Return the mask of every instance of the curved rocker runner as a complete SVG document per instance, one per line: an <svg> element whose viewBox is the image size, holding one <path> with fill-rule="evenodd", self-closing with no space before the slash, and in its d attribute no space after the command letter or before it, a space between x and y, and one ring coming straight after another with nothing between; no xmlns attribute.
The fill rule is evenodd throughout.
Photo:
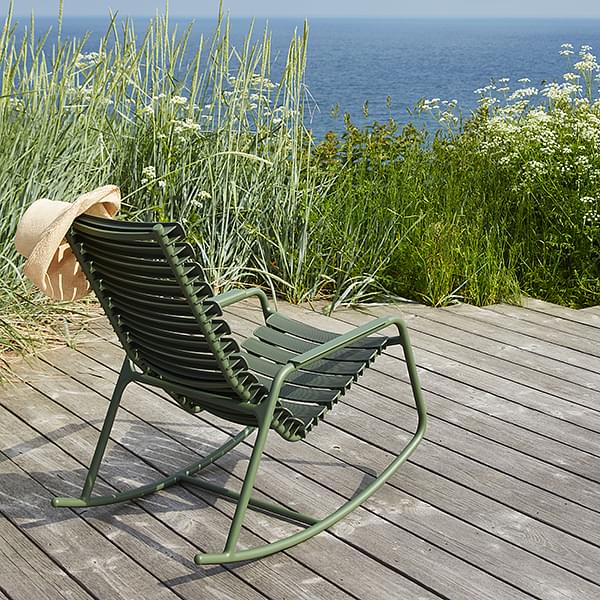
<svg viewBox="0 0 600 600"><path fill-rule="evenodd" d="M194 557L196 564L222 564L264 557L298 544L327 529L365 501L391 477L418 445L426 429L426 411L405 323L397 317L381 317L340 336L282 316L270 307L266 295L260 289L235 290L214 297L181 227L178 223L129 223L83 215L75 220L66 237L126 353L80 498L53 498L54 507L86 507L104 505L142 497L181 482L192 484L238 503L222 553L199 553ZM269 430L273 430L290 442L302 441L382 351L395 344L402 345L418 416L418 425L414 436L385 470L372 483L328 516L318 519L251 496ZM144 383L164 389L184 410L194 413L204 410L244 427L241 432L202 459L165 478L132 490L105 496L91 495L123 392L130 382ZM257 431L257 436L240 493L210 483L193 476ZM308 526L297 534L254 548L238 550L238 539L248 507ZM222 313L224 308L254 295L260 301L265 322L240 347L234 339ZM393 325L398 335L388 337L375 334Z"/></svg>

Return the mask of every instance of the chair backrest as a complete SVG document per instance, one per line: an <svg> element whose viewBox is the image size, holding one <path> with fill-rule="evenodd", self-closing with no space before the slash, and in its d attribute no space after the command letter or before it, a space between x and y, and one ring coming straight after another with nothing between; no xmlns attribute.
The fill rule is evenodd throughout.
<svg viewBox="0 0 600 600"><path fill-rule="evenodd" d="M247 418L235 407L241 403L258 403L266 391L252 374L228 326L208 284L189 244L185 243L185 232L179 223L140 223L116 221L84 215L75 220L67 236L69 242L130 360L146 374L164 382L164 387L177 400L183 400L182 393L172 393L168 386L179 386L196 393L195 400L203 407L235 421L246 422Z"/></svg>

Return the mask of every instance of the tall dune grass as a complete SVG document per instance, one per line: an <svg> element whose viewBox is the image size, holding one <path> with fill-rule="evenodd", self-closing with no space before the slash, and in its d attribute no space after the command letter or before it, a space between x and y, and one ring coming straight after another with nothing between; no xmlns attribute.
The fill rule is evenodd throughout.
<svg viewBox="0 0 600 600"><path fill-rule="evenodd" d="M31 326L57 307L40 301L21 277L21 259L16 254L13 242L16 226L26 207L37 197L71 200L81 193L106 182L118 183L124 196L124 216L143 220L164 219L183 221L216 292L244 280L253 280L299 299L309 290L304 265L309 205L319 190L309 166L307 133L302 123L307 30L300 32L291 42L283 75L278 83L270 80L271 59L269 31L257 37L250 31L242 48L232 48L228 20L221 16L212 40L192 40L191 27L180 33L169 27L168 16L154 18L144 33L135 32L131 23L111 21L96 52L83 53L85 40L61 40L50 49L35 29L34 20L18 35L10 11L0 34L0 193L0 267L2 319L0 341L4 347L28 346L39 338ZM185 65L183 58L190 44L195 44L192 61Z"/></svg>
<svg viewBox="0 0 600 600"><path fill-rule="evenodd" d="M600 180L599 173L600 103L586 90L555 84L547 103L534 110L526 103L532 88L522 88L500 113L484 89L481 109L469 118L459 118L454 102L424 101L420 108L434 113L447 131L430 132L409 126L399 130L394 120L357 129L346 116L345 132L315 143L305 126L307 27L292 38L281 75L273 80L270 31L249 32L241 46L232 46L228 19L220 15L213 37L195 39L191 27L177 32L164 15L152 19L145 31L134 31L133 24L112 19L94 52L85 51L85 40L61 39L51 47L32 19L26 29L17 31L10 10L0 34L0 349L30 350L45 340L70 336L69 319L86 308L44 302L21 276L22 258L16 255L13 240L17 223L30 202L44 196L68 201L100 184L117 183L124 197L123 216L134 220L181 220L216 293L235 285L259 285L293 303L327 297L332 305L400 296L439 306L458 299L479 304L501 301L518 302L522 292L575 306L600 303ZM589 50L578 64L585 82L595 86L596 64Z"/></svg>
<svg viewBox="0 0 600 600"><path fill-rule="evenodd" d="M50 48L45 36L39 36L33 19L23 31L18 33L9 11L0 36L0 191L0 277L3 283L0 304L5 308L0 339L5 348L30 346L42 337L30 324L61 323L54 312L66 308L41 301L21 275L22 259L16 255L13 240L17 223L27 206L39 196L68 201L100 184L116 182L123 192L123 217L141 220L176 220L184 223L209 281L217 292L239 284L259 284L278 296L297 302L346 290L354 296L369 285L378 269L379 253L375 247L368 271L357 276L353 267L336 258L337 247L329 245L330 213L314 205L324 199L335 177L312 168L312 138L303 121L306 92L304 80L308 33L307 26L291 39L282 74L273 82L270 33L249 31L241 47L232 46L228 19L220 15L212 39L193 39L191 26L180 32L169 25L168 15L153 18L144 32L136 32L130 22L110 21L96 51L84 52L85 40L60 39Z"/></svg>

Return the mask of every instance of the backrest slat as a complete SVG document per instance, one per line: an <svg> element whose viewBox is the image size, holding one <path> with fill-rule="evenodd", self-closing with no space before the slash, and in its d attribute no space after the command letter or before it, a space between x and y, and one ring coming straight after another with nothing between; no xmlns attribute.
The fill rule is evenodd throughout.
<svg viewBox="0 0 600 600"><path fill-rule="evenodd" d="M92 286L129 358L145 373L161 380L167 390L170 383L208 394L226 398L230 404L222 410L235 414L235 403L257 402L266 392L248 367L217 303L206 301L213 297L211 287L204 281L202 268L195 260L192 248L185 241L183 228L177 223L128 223L83 215L75 220L67 237Z"/></svg>

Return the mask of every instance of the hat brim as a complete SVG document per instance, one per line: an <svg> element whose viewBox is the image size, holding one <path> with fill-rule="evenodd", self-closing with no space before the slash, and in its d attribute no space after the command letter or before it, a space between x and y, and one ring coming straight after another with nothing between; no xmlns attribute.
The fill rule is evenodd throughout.
<svg viewBox="0 0 600 600"><path fill-rule="evenodd" d="M106 218L113 218L120 208L121 199L119 187L112 185L105 185L78 197L71 206L50 223L33 249L24 267L24 273L40 290L50 297L57 300L73 300L85 296L89 291L89 285L76 258L65 241L65 237L74 220L80 215L85 213Z"/></svg>

